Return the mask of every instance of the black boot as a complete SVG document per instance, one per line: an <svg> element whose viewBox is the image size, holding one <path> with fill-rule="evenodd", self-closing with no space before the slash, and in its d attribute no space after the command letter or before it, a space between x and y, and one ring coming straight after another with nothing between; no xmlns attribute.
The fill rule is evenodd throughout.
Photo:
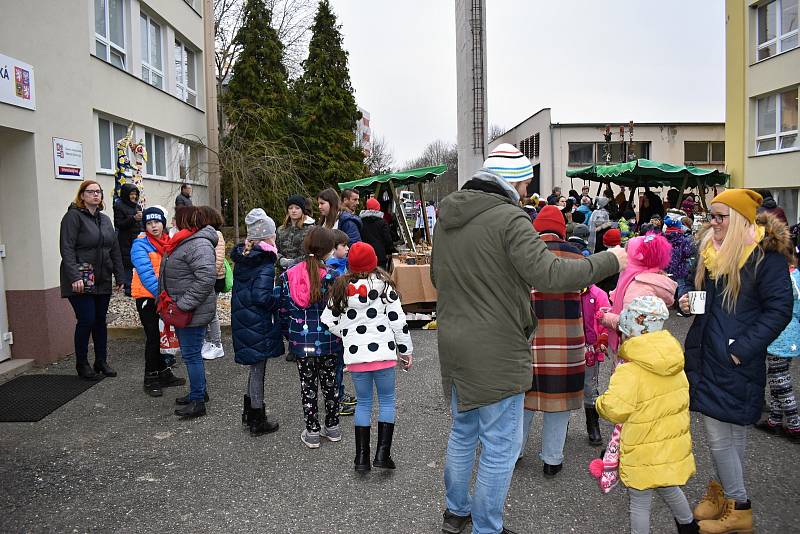
<svg viewBox="0 0 800 534"><path fill-rule="evenodd" d="M368 471L371 469L370 462L369 441L370 442L370 426L354 426L355 432L356 455L354 460L355 470L361 472Z"/></svg>
<svg viewBox="0 0 800 534"><path fill-rule="evenodd" d="M242 425L249 426L252 418L251 415L252 408L251 407L250 396L245 393L243 400Z"/></svg>
<svg viewBox="0 0 800 534"><path fill-rule="evenodd" d="M158 373L158 377L160 384L162 388L179 386L183 386L186 382L185 378L178 377L174 375L171 368L168 367Z"/></svg>
<svg viewBox="0 0 800 534"><path fill-rule="evenodd" d="M193 402L189 399L189 395L188 392L185 396L179 397L175 399L175 403L178 405L187 405ZM204 394L204 398L203 402L209 402L210 399L208 394L207 391Z"/></svg>
<svg viewBox="0 0 800 534"><path fill-rule="evenodd" d="M193 400L181 408L175 410L174 414L182 418L187 419L194 418L206 415L206 410L204 401L195 401Z"/></svg>
<svg viewBox="0 0 800 534"><path fill-rule="evenodd" d="M257 436L277 431L279 427L278 422L271 422L267 419L264 405L259 409L250 409L250 413L251 419L249 423L249 429L252 436Z"/></svg>
<svg viewBox="0 0 800 534"><path fill-rule="evenodd" d="M90 381L100 381L103 377L94 372L88 362L84 362L76 364L76 368L78 376L82 379Z"/></svg>
<svg viewBox="0 0 800 534"><path fill-rule="evenodd" d="M691 523L687 524L679 524L676 519L676 523L678 534L699 534L699 526L696 520L693 519Z"/></svg>
<svg viewBox="0 0 800 534"><path fill-rule="evenodd" d="M163 394L158 372L152 372L150 373L145 373L143 388L145 392L149 395L153 397L161 397Z"/></svg>
<svg viewBox="0 0 800 534"><path fill-rule="evenodd" d="M602 437L599 425L599 415L594 406L586 405L585 406L586 426L587 428L588 438L591 445L596 446L602 444Z"/></svg>
<svg viewBox="0 0 800 534"><path fill-rule="evenodd" d="M376 453L373 463L373 466L388 469L395 469L396 466L391 457L391 448L395 423L378 422L378 435Z"/></svg>
<svg viewBox="0 0 800 534"><path fill-rule="evenodd" d="M105 360L101 360L99 361L95 361L94 366L94 371L103 375L107 377L117 377L117 372L111 368Z"/></svg>

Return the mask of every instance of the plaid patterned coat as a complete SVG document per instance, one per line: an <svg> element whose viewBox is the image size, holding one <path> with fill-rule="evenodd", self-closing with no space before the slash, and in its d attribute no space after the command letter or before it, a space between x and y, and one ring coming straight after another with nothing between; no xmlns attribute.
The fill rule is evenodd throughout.
<svg viewBox="0 0 800 534"><path fill-rule="evenodd" d="M582 314L581 291L561 293L542 293L534 288L531 292L532 307L538 320L538 326L531 345L533 364L533 374L532 385L525 398L525 409L546 412L558 412L580 409L583 403L583 387L585 367L585 341ZM583 257L576 248L553 234L546 233L539 235L551 252L560 257L570 259L579 259Z"/></svg>

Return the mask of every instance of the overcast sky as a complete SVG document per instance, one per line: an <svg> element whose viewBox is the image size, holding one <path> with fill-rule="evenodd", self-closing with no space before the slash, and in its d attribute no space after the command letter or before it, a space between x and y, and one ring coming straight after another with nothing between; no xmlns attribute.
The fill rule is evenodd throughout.
<svg viewBox="0 0 800 534"><path fill-rule="evenodd" d="M538 0L487 0L488 122L509 129L543 107L552 107L553 122L613 122L724 121L724 0L562 0L557 2ZM420 154L427 142L440 139L456 142L456 88L454 0L331 0L349 52L350 72L358 104L370 112L373 133L385 137L394 152L396 166Z"/></svg>

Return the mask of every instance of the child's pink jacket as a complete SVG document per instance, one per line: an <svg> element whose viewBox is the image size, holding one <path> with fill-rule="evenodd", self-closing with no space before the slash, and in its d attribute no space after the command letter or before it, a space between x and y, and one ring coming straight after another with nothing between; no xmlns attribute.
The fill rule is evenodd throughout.
<svg viewBox="0 0 800 534"><path fill-rule="evenodd" d="M634 280L629 285L625 294L620 297L623 299L623 307L630 303L634 298L641 296L654 296L663 300L668 308L674 304L674 297L677 287L677 283L664 274L656 273L642 273L635 276ZM619 318L619 314L608 312L600 318L600 323L610 329L616 331L618 328ZM612 291L611 295L612 301L621 296L616 295L616 291Z"/></svg>
<svg viewBox="0 0 800 534"><path fill-rule="evenodd" d="M603 344L607 343L607 328L598 321L597 317L597 313L600 309L610 307L608 295L601 289L595 285L591 285L587 290L582 293L582 307L584 326L585 339L587 345L595 345L600 339Z"/></svg>

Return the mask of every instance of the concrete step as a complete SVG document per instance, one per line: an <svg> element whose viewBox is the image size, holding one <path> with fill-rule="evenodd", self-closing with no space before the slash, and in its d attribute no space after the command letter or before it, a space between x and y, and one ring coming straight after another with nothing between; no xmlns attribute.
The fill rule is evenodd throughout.
<svg viewBox="0 0 800 534"><path fill-rule="evenodd" d="M0 363L0 384L7 382L16 377L24 373L28 370L33 367L34 361L33 359L11 359Z"/></svg>

